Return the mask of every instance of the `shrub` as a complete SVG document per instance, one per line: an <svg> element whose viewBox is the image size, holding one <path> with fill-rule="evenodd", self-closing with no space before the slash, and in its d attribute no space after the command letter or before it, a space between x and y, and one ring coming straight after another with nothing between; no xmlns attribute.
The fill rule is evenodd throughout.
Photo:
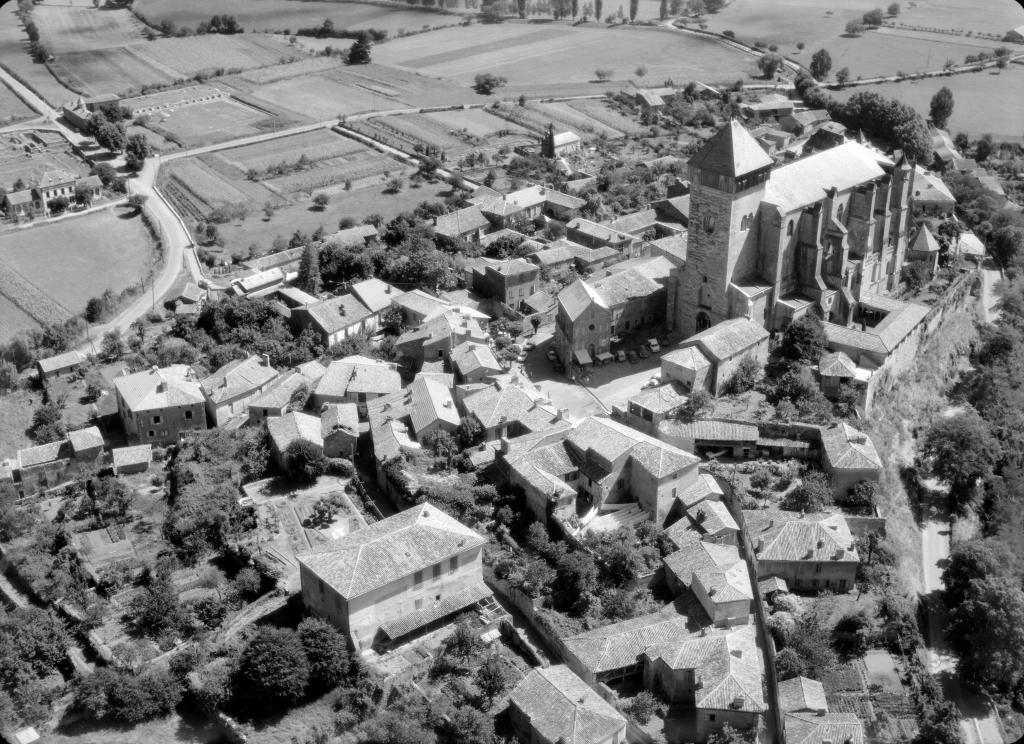
<svg viewBox="0 0 1024 744"><path fill-rule="evenodd" d="M310 665L299 636L294 630L283 628L261 627L243 650L233 679L234 701L245 710L252 712L279 709L293 704L303 696L310 677Z"/></svg>
<svg viewBox="0 0 1024 744"><path fill-rule="evenodd" d="M657 707L657 701L653 694L646 690L642 690L624 707L625 712L637 720L640 724L647 724L653 715Z"/></svg>
<svg viewBox="0 0 1024 744"><path fill-rule="evenodd" d="M292 477L302 482L312 483L327 471L327 460L324 456L321 448L312 442L304 439L296 439L289 444L284 453L284 463L286 472Z"/></svg>

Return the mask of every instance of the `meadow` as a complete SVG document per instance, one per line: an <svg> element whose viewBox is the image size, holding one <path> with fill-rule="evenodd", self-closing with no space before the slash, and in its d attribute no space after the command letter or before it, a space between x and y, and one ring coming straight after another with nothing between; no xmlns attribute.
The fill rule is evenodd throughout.
<svg viewBox="0 0 1024 744"><path fill-rule="evenodd" d="M108 209L51 223L0 233L0 272L6 276L0 292L17 304L23 315L34 316L35 324L58 319L83 311L87 300L109 289L116 293L146 277L153 263L151 238L140 217L118 208ZM0 336L7 337L20 327L9 331L6 312L0 312L4 320ZM25 326L24 319L15 314L12 325ZM24 288L31 290L32 295L20 291Z"/></svg>
<svg viewBox="0 0 1024 744"><path fill-rule="evenodd" d="M641 27L520 23L510 23L447 29L391 41L374 49L374 61L470 85L477 73L489 72L506 78L510 86L576 83L587 83L595 78L595 71L600 68L609 69L613 81L637 78L636 69L646 66L646 80L658 85L669 78L678 83L693 80L709 82L730 81L756 74L756 65L753 57L708 39L671 30Z"/></svg>
<svg viewBox="0 0 1024 744"><path fill-rule="evenodd" d="M9 2L0 5L0 64L26 83L50 105L57 106L75 97L74 93L54 77L44 64L33 61L29 54L29 42L23 27L15 14L17 3Z"/></svg>
<svg viewBox="0 0 1024 744"><path fill-rule="evenodd" d="M386 30L395 36L401 28L408 31L419 30L424 26L456 25L460 20L459 16L400 4L390 6L351 2L334 2L326 0L220 0L138 0L133 7L152 23L168 20L178 25L194 26L216 14L233 14L246 31L279 31L319 25L325 19L330 19L338 29L354 29L373 28Z"/></svg>
<svg viewBox="0 0 1024 744"><path fill-rule="evenodd" d="M117 47L144 41L143 31L144 25L127 9L101 9L40 4L33 9L32 17L39 30L41 41L53 55Z"/></svg>
<svg viewBox="0 0 1024 744"><path fill-rule="evenodd" d="M943 86L949 87L954 97L954 110L947 128L953 132L964 132L973 137L979 137L987 132L999 140L1024 142L1024 102L1018 93L1024 88L1024 69L1017 65L1011 65L999 72L987 71L951 76L865 86L829 92L837 98L845 101L856 92L868 90L896 98L912 106L924 116L928 115L931 97Z"/></svg>
<svg viewBox="0 0 1024 744"><path fill-rule="evenodd" d="M0 125L4 125L14 123L28 119L34 118L37 114L6 86L0 84Z"/></svg>

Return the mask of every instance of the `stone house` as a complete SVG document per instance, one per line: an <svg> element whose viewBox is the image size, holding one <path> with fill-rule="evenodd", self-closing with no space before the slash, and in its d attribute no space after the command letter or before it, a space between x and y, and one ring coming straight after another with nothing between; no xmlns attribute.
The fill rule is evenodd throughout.
<svg viewBox="0 0 1024 744"><path fill-rule="evenodd" d="M288 448L293 442L301 439L310 442L322 453L324 449L321 420L315 416L300 412L291 411L281 416L267 419L267 427L270 440L271 456L280 469L286 470L285 454Z"/></svg>
<svg viewBox="0 0 1024 744"><path fill-rule="evenodd" d="M235 416L247 414L250 401L272 386L279 374L270 364L269 355L251 355L245 359L231 361L200 382L206 405L208 423L215 427L222 426Z"/></svg>
<svg viewBox="0 0 1024 744"><path fill-rule="evenodd" d="M361 418L365 418L367 401L401 389L401 378L395 363L382 361L356 355L333 361L329 366L313 392L313 405L316 410L328 403L353 403L357 404Z"/></svg>
<svg viewBox="0 0 1024 744"><path fill-rule="evenodd" d="M512 692L509 701L509 718L519 744L623 744L626 740L626 718L563 664L531 670Z"/></svg>
<svg viewBox="0 0 1024 744"><path fill-rule="evenodd" d="M692 385L699 379L703 380L705 388L715 396L725 392L726 384L736 371L741 360L749 355L762 367L767 362L769 334L761 325L745 318L733 318L721 322L684 340L677 349L662 355L662 379L677 379L685 385ZM706 366L695 352L686 351L695 347L707 361Z"/></svg>
<svg viewBox="0 0 1024 744"><path fill-rule="evenodd" d="M206 401L202 388L189 365L172 365L164 368L154 367L145 371L116 377L113 381L118 410L129 444L144 443L162 445L177 443L184 431L207 429Z"/></svg>
<svg viewBox="0 0 1024 744"><path fill-rule="evenodd" d="M351 403L326 404L320 414L321 432L324 455L333 458L344 457L354 461L356 449L359 437L359 420L357 406Z"/></svg>

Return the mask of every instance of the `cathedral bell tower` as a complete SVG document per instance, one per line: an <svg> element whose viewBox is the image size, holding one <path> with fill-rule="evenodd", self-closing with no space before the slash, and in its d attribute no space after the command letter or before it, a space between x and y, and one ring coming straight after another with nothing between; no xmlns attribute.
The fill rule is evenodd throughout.
<svg viewBox="0 0 1024 744"><path fill-rule="evenodd" d="M676 307L676 327L687 337L729 318L729 286L731 282L755 276L758 271L757 225L759 206L765 195L765 188L773 161L742 125L733 119L709 140L689 161L690 192L689 229L686 264L682 271L679 301Z"/></svg>

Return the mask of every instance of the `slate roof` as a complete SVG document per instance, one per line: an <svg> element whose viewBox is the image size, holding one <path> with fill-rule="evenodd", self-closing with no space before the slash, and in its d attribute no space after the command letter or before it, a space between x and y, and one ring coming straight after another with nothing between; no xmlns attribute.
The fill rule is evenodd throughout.
<svg viewBox="0 0 1024 744"><path fill-rule="evenodd" d="M852 140L841 145L821 151L774 170L766 184L764 201L779 207L783 213L790 213L822 200L827 190L834 187L841 192L886 175L875 154L865 146Z"/></svg>
<svg viewBox="0 0 1024 744"><path fill-rule="evenodd" d="M749 173L770 166L774 163L757 142L739 122L733 119L706 142L700 150L690 158L689 165L694 168L733 177Z"/></svg>
<svg viewBox="0 0 1024 744"><path fill-rule="evenodd" d="M437 564L451 557L483 545L487 541L482 536L457 521L429 502L425 502L359 530L352 532L333 542L326 550L299 556L299 561L346 599L350 600Z"/></svg>
<svg viewBox="0 0 1024 744"><path fill-rule="evenodd" d="M702 684L695 692L695 707L699 709L726 710L734 709L735 702L741 703L738 709L750 712L762 712L767 710L762 690L764 669L756 638L756 631L754 625L744 625L725 632L710 632L702 636L693 636L682 642L680 638L651 648L646 653L651 659L660 658L672 669L691 669Z"/></svg>
<svg viewBox="0 0 1024 744"><path fill-rule="evenodd" d="M292 442L299 439L304 439L322 448L323 444L321 422L319 418L302 412L293 411L287 413L280 417L268 418L267 423L269 435L279 453L283 453Z"/></svg>
<svg viewBox="0 0 1024 744"><path fill-rule="evenodd" d="M773 508L743 511L747 533L753 542L758 560L769 561L794 561L827 562L831 561L858 562L859 556L846 520L842 515L824 512L805 514ZM757 544L763 546L758 550Z"/></svg>
<svg viewBox="0 0 1024 744"><path fill-rule="evenodd" d="M412 396L411 405L412 424L417 436L435 422L440 421L457 427L461 421L449 388L442 383L429 377L418 375L408 388Z"/></svg>
<svg viewBox="0 0 1024 744"><path fill-rule="evenodd" d="M464 377L482 370L488 372L499 373L503 370L500 364L487 344L470 341L465 341L452 349L450 356L453 365Z"/></svg>
<svg viewBox="0 0 1024 744"><path fill-rule="evenodd" d="M563 664L533 669L511 693L510 703L525 715L541 740L566 744L597 744L624 730L627 721L621 714Z"/></svg>
<svg viewBox="0 0 1024 744"><path fill-rule="evenodd" d="M101 448L104 444L104 440L99 428L95 426L85 428L68 432L68 439L75 454L90 449Z"/></svg>
<svg viewBox="0 0 1024 744"><path fill-rule="evenodd" d="M842 422L829 427L823 427L821 433L823 453L828 465L837 470L858 470L871 469L880 470L882 466L880 457L870 437L846 423Z"/></svg>
<svg viewBox="0 0 1024 744"><path fill-rule="evenodd" d="M593 304L605 310L609 310L609 306L600 293L584 280L579 278L559 293L557 298L559 304L563 307L570 320L575 320Z"/></svg>
<svg viewBox="0 0 1024 744"><path fill-rule="evenodd" d="M393 364L359 356L351 356L332 362L314 391L317 396L343 397L348 394L366 393L381 394L389 393L401 389L401 380L399 372Z"/></svg>
<svg viewBox="0 0 1024 744"><path fill-rule="evenodd" d="M114 387L120 394L129 410L135 412L145 410L157 410L175 406L182 406L205 402L199 383L192 379L192 369L187 365L173 365L165 368L153 369L129 375L116 377L113 381Z"/></svg>
<svg viewBox="0 0 1024 744"><path fill-rule="evenodd" d="M778 682L778 690L779 704L782 712L787 713L799 711L809 711L816 712L821 710L828 711L828 706L824 688L821 682L804 677L796 677Z"/></svg>
<svg viewBox="0 0 1024 744"><path fill-rule="evenodd" d="M703 353L713 361L721 362L729 359L768 339L769 333L764 327L746 318L733 318L719 323L684 340L686 346L699 345Z"/></svg>
<svg viewBox="0 0 1024 744"><path fill-rule="evenodd" d="M149 463L152 459L152 445L146 444L126 447L116 448L111 451L112 461L113 468L116 470L120 468Z"/></svg>
<svg viewBox="0 0 1024 744"><path fill-rule="evenodd" d="M435 233L451 238L458 237L468 233L489 227L491 223L482 213L478 206L473 205L445 214L437 216L436 223L433 228Z"/></svg>
<svg viewBox="0 0 1024 744"><path fill-rule="evenodd" d="M254 355L244 359L231 361L203 380L200 384L206 396L215 404L245 396L266 385L278 375L277 371L269 365L264 365L260 356Z"/></svg>

